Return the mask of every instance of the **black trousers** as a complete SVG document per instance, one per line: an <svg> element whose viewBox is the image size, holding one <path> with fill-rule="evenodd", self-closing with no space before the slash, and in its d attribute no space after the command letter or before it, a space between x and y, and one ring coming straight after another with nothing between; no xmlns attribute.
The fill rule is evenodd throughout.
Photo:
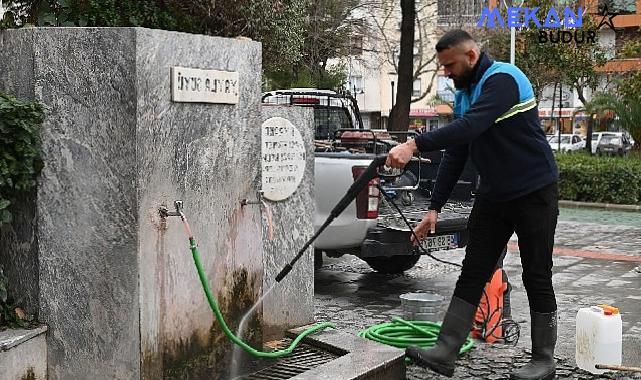
<svg viewBox="0 0 641 380"><path fill-rule="evenodd" d="M542 313L554 312L557 308L552 282L552 253L558 214L558 188L556 182L519 198L505 202L492 202L480 197L476 199L468 223L469 239L461 273L456 284L454 296L474 305L478 304L485 285L496 267L504 248L515 231L517 235L523 271L522 278L527 293L531 311Z"/></svg>

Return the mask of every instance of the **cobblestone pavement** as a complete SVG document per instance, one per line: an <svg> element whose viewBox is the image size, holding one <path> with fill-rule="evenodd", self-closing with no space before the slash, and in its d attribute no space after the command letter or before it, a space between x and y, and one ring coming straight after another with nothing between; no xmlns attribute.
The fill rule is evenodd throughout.
<svg viewBox="0 0 641 380"><path fill-rule="evenodd" d="M641 228L635 227L561 221L557 230L556 245L562 253L572 249L571 257L557 253L554 258L554 280L559 310L559 336L556 350L558 367L557 379L641 379L641 374L613 373L597 376L575 368L574 347L575 316L579 308L607 302L621 308L623 323L623 365L641 366L641 261L613 261L609 255L626 255L641 258ZM427 257L422 257L414 268L401 275L384 275L376 273L357 257L345 256L339 258L326 258L324 267L316 273L316 321L332 321L343 331L354 333L374 324L386 322L402 314L399 296L407 292L425 291L439 293L449 299L458 275L458 268L436 262ZM512 293L513 316L521 328L520 340L516 346L479 344L458 361L454 379L508 379L510 369L527 361L530 344L529 331L529 308L520 277L521 273L520 261L514 241L504 264L514 289ZM434 379L445 378L414 365L409 365L407 379ZM463 249L435 253L438 257L460 263L464 254ZM584 253L603 253L602 257L580 257Z"/></svg>
<svg viewBox="0 0 641 380"><path fill-rule="evenodd" d="M568 247L592 251L616 252L616 253L636 255L641 257L641 227L614 225L606 225L594 223L583 223L567 221L559 221L557 228L557 233L555 237L555 245L562 247ZM641 213L635 213L641 218Z"/></svg>

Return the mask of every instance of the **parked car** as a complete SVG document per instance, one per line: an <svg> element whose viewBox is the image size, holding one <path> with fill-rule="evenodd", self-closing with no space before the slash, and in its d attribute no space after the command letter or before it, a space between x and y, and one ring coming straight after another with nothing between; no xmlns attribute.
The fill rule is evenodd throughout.
<svg viewBox="0 0 641 380"><path fill-rule="evenodd" d="M561 152L569 152L578 151L585 148L585 140L580 137L582 136L571 134L562 134L561 137L561 145L560 143ZM553 151L558 151L559 147L559 136L554 134L548 141Z"/></svg>
<svg viewBox="0 0 641 380"><path fill-rule="evenodd" d="M597 150L596 151L599 142L601 138L605 135L615 136L615 132L596 132L592 134L591 146L591 150L592 154L596 154Z"/></svg>
<svg viewBox="0 0 641 380"><path fill-rule="evenodd" d="M631 135L627 132L594 132L592 135L592 153L594 154L598 153L596 149L599 143L604 136L618 136L625 137L629 142L631 147L634 147L634 140Z"/></svg>
<svg viewBox="0 0 641 380"><path fill-rule="evenodd" d="M602 154L624 156L631 150L632 146L631 142L626 135L621 133L619 134L605 134L600 138L596 148L596 154L600 155Z"/></svg>

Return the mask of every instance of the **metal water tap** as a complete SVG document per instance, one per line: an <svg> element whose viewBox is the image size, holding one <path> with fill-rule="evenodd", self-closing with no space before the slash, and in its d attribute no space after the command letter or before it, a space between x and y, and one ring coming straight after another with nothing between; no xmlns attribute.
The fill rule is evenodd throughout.
<svg viewBox="0 0 641 380"><path fill-rule="evenodd" d="M263 196L263 192L264 191L260 190L258 191L257 192L257 199L255 200L241 199L240 202L241 206L243 206L253 204L264 204Z"/></svg>
<svg viewBox="0 0 641 380"><path fill-rule="evenodd" d="M161 217L166 218L172 216L182 216L183 205L183 201L181 200L175 200L174 203L175 211L170 212L167 208L166 206L162 205L159 209L159 213Z"/></svg>

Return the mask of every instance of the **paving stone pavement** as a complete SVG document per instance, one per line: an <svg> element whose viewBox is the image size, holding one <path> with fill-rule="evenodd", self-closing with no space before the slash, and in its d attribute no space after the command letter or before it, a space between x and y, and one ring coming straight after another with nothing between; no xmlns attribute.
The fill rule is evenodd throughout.
<svg viewBox="0 0 641 380"><path fill-rule="evenodd" d="M585 223L566 221L559 221L557 228L557 232L555 238L555 245L563 247L568 247L593 251L597 251L614 252L641 256L641 227L614 225L606 225L595 223ZM636 213L640 220L641 218L641 213Z"/></svg>
<svg viewBox="0 0 641 380"><path fill-rule="evenodd" d="M609 260L607 254L622 254L641 257L641 227L608 225L570 221L560 221L554 246L584 252L604 252L604 258L579 257L554 255L554 281L559 311L559 335L557 350L557 379L641 379L640 373L609 373L599 376L575 368L574 357L575 316L579 308L602 303L613 304L621 309L623 322L623 365L641 367L641 263ZM436 262L427 257L422 257L414 268L400 275L383 275L375 272L359 259L352 256L337 258L326 258L324 267L315 274L316 321L332 321L343 331L355 333L371 325L390 321L392 317L402 315L399 296L405 293L421 291L435 292L449 299L458 275L458 268ZM516 346L479 344L458 361L454 379L508 379L510 369L528 361L530 344L529 331L529 310L525 293L520 277L521 271L519 253L513 245L505 261L505 269L514 288L512 294L513 316L521 328L520 340ZM407 379L447 379L415 365L408 365ZM435 253L438 257L460 263L464 254L463 249ZM440 321L447 303L437 317Z"/></svg>

